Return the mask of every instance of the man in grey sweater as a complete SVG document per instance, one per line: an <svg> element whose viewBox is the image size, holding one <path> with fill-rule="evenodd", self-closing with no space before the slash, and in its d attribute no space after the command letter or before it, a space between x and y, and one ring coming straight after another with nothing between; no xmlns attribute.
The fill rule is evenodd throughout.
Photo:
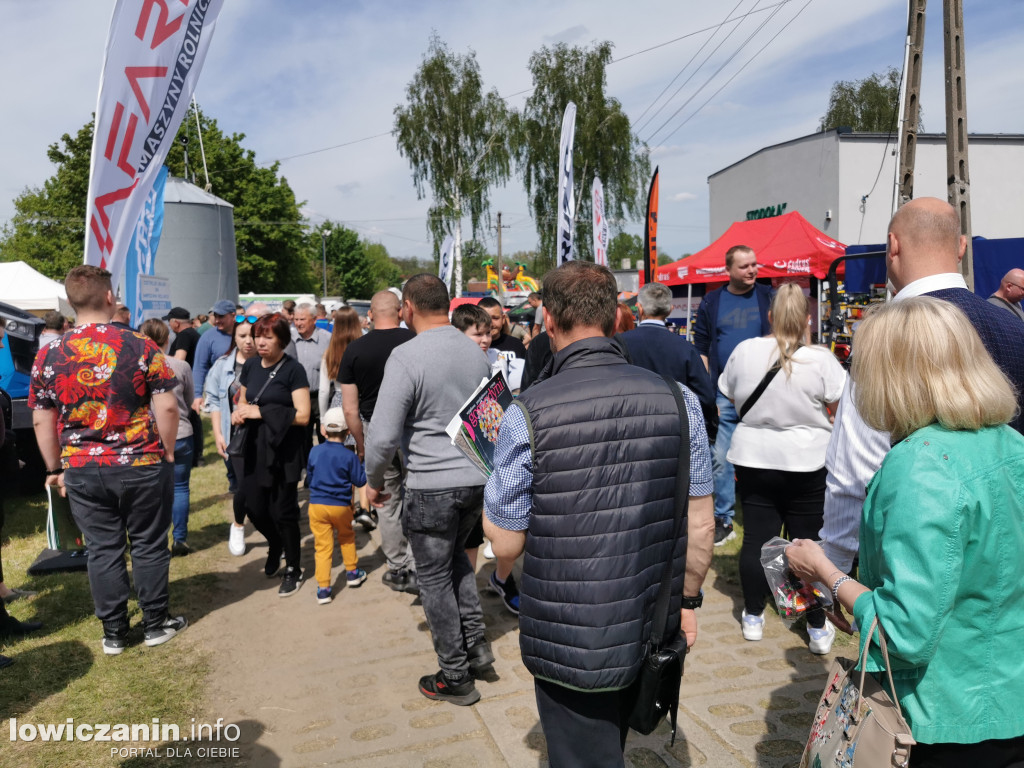
<svg viewBox="0 0 1024 768"><path fill-rule="evenodd" d="M473 569L464 550L465 540L481 516L485 478L452 443L445 430L448 423L490 371L488 361L475 343L448 323L449 297L445 284L434 275L420 273L405 283L402 305L403 318L416 337L394 349L388 360L365 446L368 502L378 507L390 497L382 491L384 474L400 443L407 471L404 488L404 528L416 562L421 598L441 670L420 679L418 688L425 697L470 706L481 698L470 673L490 666L495 659L484 637L484 622Z"/></svg>

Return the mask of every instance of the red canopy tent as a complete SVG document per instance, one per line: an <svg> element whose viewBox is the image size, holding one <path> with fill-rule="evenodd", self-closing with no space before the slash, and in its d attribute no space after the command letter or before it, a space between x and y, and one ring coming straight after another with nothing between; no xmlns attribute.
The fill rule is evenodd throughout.
<svg viewBox="0 0 1024 768"><path fill-rule="evenodd" d="M845 245L820 232L797 212L793 211L780 216L757 220L736 222L720 237L709 246L690 256L656 269L655 280L669 286L727 281L725 254L730 247L742 244L754 249L759 265L758 278L813 276L821 280L825 277L832 261L845 254Z"/></svg>

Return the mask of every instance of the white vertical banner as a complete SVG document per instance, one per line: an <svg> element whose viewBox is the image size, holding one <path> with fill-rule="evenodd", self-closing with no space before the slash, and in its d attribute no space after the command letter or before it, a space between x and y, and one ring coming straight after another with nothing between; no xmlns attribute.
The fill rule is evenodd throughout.
<svg viewBox="0 0 1024 768"><path fill-rule="evenodd" d="M443 242L440 250L438 276L445 284L451 298L452 269L454 237L449 234Z"/></svg>
<svg viewBox="0 0 1024 768"><path fill-rule="evenodd" d="M107 39L96 111L86 215L85 262L111 271L113 285L119 284L124 268L125 256L147 198L185 114L210 43L223 0L116 0Z"/></svg>
<svg viewBox="0 0 1024 768"><path fill-rule="evenodd" d="M609 230L604 208L604 195L602 182L599 177L595 176L592 186L593 242L594 263L604 266L608 266L608 256L607 251L609 235Z"/></svg>
<svg viewBox="0 0 1024 768"><path fill-rule="evenodd" d="M573 258L574 211L573 159L572 159L575 128L576 104L570 101L566 106L563 117L560 140L559 158L558 205L558 224L556 242L556 262L559 267Z"/></svg>

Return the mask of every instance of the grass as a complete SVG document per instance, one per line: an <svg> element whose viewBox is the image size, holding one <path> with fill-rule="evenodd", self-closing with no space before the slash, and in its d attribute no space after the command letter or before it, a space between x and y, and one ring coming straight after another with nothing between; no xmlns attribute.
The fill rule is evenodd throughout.
<svg viewBox="0 0 1024 768"><path fill-rule="evenodd" d="M147 649L141 642L141 614L133 597L129 604L132 625L131 644L121 656L106 657L101 649L102 626L95 616L85 571L30 577L26 570L46 544L45 530L46 506L44 494L7 500L3 550L4 572L8 585L38 591L38 596L9 605L9 612L19 619L43 621L43 631L4 646L2 652L17 662L0 673L0 738L5 742L0 762L5 766L62 767L69 766L130 766L134 768L167 764L166 758L123 758L110 755L110 748L129 744L82 742L9 742L9 718L14 717L21 723L63 723L71 716L78 723L149 723L155 716L165 723L177 723L184 737L193 718L205 723L204 693L210 655L189 640L188 633L163 646ZM170 609L194 619L208 612L218 589L215 563L226 536L226 482L223 465L212 448L212 432L206 420L207 466L192 470L189 541L195 551L187 557L171 559Z"/></svg>

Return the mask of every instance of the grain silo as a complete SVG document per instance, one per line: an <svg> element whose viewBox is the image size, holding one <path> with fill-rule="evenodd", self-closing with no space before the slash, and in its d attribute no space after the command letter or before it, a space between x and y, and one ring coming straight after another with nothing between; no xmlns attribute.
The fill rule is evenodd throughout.
<svg viewBox="0 0 1024 768"><path fill-rule="evenodd" d="M183 306L194 315L207 312L219 298L238 302L238 278L232 205L227 202L180 178L168 177L164 195L165 208L163 230L156 257L154 273L169 280L172 306Z"/></svg>

